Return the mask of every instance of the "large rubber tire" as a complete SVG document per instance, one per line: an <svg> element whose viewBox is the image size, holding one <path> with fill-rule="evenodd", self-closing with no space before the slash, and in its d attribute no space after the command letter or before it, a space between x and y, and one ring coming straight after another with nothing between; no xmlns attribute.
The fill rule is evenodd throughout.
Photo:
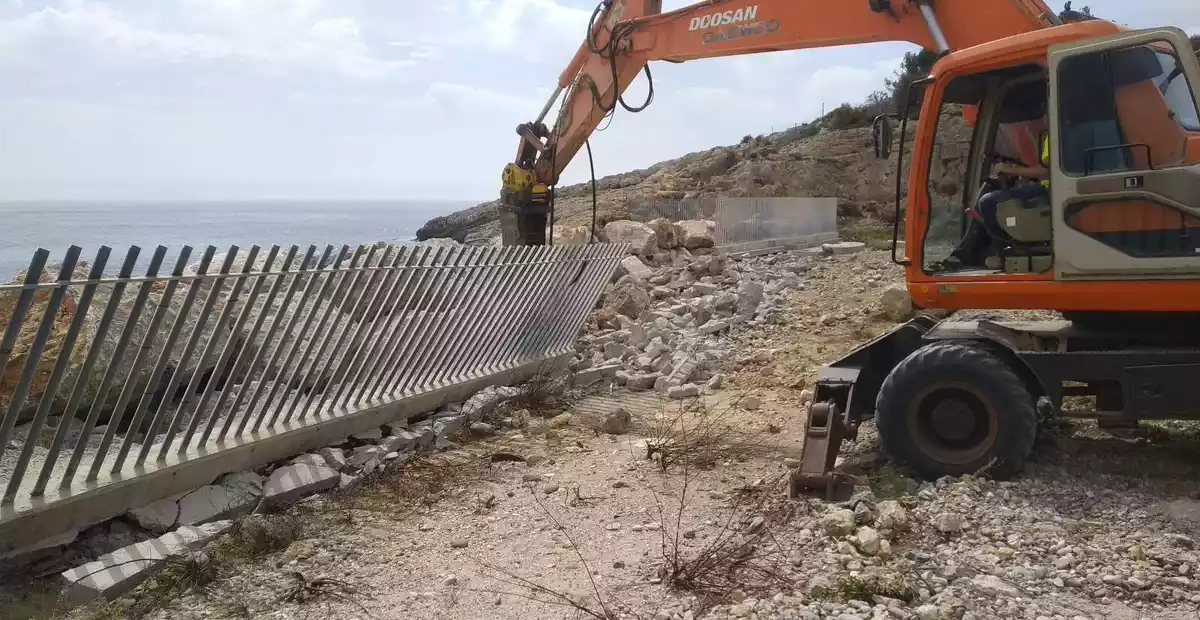
<svg viewBox="0 0 1200 620"><path fill-rule="evenodd" d="M976 343L968 341L945 341L924 346L900 362L884 381L876 401L876 421L884 451L898 464L927 479L950 475L979 474L1001 479L1017 474L1033 451L1039 422L1035 400L1022 380L1005 360Z"/></svg>

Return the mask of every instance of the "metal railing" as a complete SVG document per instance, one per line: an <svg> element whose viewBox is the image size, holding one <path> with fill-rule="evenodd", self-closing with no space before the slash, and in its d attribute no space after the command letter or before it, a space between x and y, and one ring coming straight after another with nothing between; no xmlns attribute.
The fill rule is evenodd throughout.
<svg viewBox="0 0 1200 620"><path fill-rule="evenodd" d="M56 268L48 265L49 252L39 249L18 282L0 286L0 490L0 553L114 516L126 510L210 482L214 477L338 441L349 434L465 397L490 382L568 353L626 246L499 247L374 246L236 248L220 255L209 245L193 264L193 248L182 247L172 265L164 265L165 247L156 247L143 274L134 272L142 251L132 246L110 277L111 248L101 247L90 264L80 262L81 249L72 245Z"/></svg>
<svg viewBox="0 0 1200 620"><path fill-rule="evenodd" d="M722 197L717 200L715 215L715 240L718 247L729 248L753 249L757 246L784 245L809 245L837 239L837 198L787 197Z"/></svg>

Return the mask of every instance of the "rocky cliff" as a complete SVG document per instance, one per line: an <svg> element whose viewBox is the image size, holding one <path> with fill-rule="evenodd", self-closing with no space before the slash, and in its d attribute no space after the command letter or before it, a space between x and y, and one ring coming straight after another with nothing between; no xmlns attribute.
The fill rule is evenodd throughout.
<svg viewBox="0 0 1200 620"><path fill-rule="evenodd" d="M836 118L827 119L774 134L744 138L738 145L722 146L656 164L648 168L597 179L597 217L599 226L616 219L648 220L662 216L678 219L710 217L716 197L795 196L839 197L839 213L844 229L865 224L885 224L891 221L894 205L897 147L888 161L875 159L869 126L835 130ZM500 234L494 201L429 221L418 232L418 240L447 236L466 243L486 243ZM940 130L964 148L953 148L937 156L934 184L940 190L955 192L959 189L952 180L960 172L967 137L960 115L951 117L952 131ZM590 223L592 209L590 183L559 187L556 204L557 223L583 225ZM915 124L910 122L907 141L910 146ZM893 143L899 145L899 128L895 128Z"/></svg>

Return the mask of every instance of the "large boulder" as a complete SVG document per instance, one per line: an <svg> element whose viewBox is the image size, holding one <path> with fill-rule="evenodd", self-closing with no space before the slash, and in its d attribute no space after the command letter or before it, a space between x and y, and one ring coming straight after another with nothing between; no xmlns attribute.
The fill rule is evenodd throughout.
<svg viewBox="0 0 1200 620"><path fill-rule="evenodd" d="M885 290L881 296L880 301L884 314L890 319L898 322L906 320L912 315L914 309L912 299L907 289L902 286L893 286Z"/></svg>
<svg viewBox="0 0 1200 620"><path fill-rule="evenodd" d="M680 244L688 250L695 250L705 248L711 248L715 246L715 222L710 220L686 220L677 223L681 235Z"/></svg>
<svg viewBox="0 0 1200 620"><path fill-rule="evenodd" d="M662 249L671 250L679 247L679 238L676 225L666 218L658 218L649 222L648 226L653 229L656 235L658 247Z"/></svg>
<svg viewBox="0 0 1200 620"><path fill-rule="evenodd" d="M584 245L588 243L589 236L589 232L588 228L583 226L555 225L553 228L553 233L552 237L554 245Z"/></svg>
<svg viewBox="0 0 1200 620"><path fill-rule="evenodd" d="M644 223L627 220L618 220L606 224L604 228L606 239L613 244L630 244L633 253L649 257L658 251L658 238L654 229Z"/></svg>
<svg viewBox="0 0 1200 620"><path fill-rule="evenodd" d="M623 315L632 319L636 319L651 308L651 299L641 282L627 274L609 287L605 294L604 301L604 309L616 314Z"/></svg>

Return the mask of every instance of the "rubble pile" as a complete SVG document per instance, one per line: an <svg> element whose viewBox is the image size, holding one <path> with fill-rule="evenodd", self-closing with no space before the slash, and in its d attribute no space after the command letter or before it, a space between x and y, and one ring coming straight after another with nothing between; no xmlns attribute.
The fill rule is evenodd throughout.
<svg viewBox="0 0 1200 620"><path fill-rule="evenodd" d="M864 486L848 501L838 504L813 503L821 515L800 531L801 539L816 540L814 551L795 558L809 578L793 592L716 607L704 618L774 618L858 620L883 619L940 620L1142 618L1192 618L1200 601L1200 583L1194 571L1200 558L1194 537L1176 531L1170 524L1194 527L1200 501L1188 499L1159 502L1124 488L1076 497L1078 485L1035 477L1002 482L968 476L921 484L908 480L917 493L881 501ZM1080 516L1070 516L1074 505Z"/></svg>
<svg viewBox="0 0 1200 620"><path fill-rule="evenodd" d="M647 224L626 221L610 222L604 231L611 241L631 244L633 253L622 260L616 279L605 293L601 307L591 317L587 331L576 344L576 357L571 366L576 373L576 387L595 383L609 377L630 390L656 390L676 399L698 396L706 382L714 381L713 362L734 356L734 348L723 337L738 326L761 326L775 321L787 292L805 289L804 275L811 267L812 257L796 252L769 256L736 258L723 256L714 249L711 222L695 221L675 223L657 219Z"/></svg>

